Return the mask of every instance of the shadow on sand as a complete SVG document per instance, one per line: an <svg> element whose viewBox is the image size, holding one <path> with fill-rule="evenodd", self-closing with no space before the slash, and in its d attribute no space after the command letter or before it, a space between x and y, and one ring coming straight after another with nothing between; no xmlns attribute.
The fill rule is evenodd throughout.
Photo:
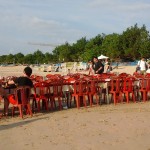
<svg viewBox="0 0 150 150"><path fill-rule="evenodd" d="M18 122L13 123L9 124L0 125L0 131L5 130L11 129L17 127L21 126L19 127L21 127L27 124L40 120L45 119L49 119L49 117L42 117L38 118L30 118L30 120L21 120Z"/></svg>

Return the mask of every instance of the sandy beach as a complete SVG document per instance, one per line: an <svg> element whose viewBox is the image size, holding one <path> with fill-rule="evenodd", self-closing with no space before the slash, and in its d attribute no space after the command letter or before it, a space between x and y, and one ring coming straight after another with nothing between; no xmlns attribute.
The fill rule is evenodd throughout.
<svg viewBox="0 0 150 150"><path fill-rule="evenodd" d="M8 67L10 66L4 67L0 66L0 76L21 76L23 73L23 69L26 67L24 66L14 66ZM120 73L125 72L131 74L133 74L135 71L136 66L119 66L118 69L114 67L113 66L114 70L113 68L112 72ZM33 69L33 73L32 74L45 76L46 74L50 73L54 74L57 72L47 72L41 71L40 67L30 67ZM79 72L88 74L88 71L79 71ZM64 75L68 73L66 72L58 72L56 73L60 73ZM72 74L73 73L75 72L71 70Z"/></svg>
<svg viewBox="0 0 150 150"><path fill-rule="evenodd" d="M150 116L150 101L145 102L117 104L115 107L113 104L89 107L80 109L74 108L69 109L60 111L35 113L32 118L30 116L26 116L23 120L16 115L13 119L10 115L8 118L3 117L0 121L0 148L3 150L8 150L12 149L21 150L39 150L43 149L47 150L51 149L56 150L95 150L103 149L101 150L150 150L149 136L150 134L150 126L149 122ZM22 71L24 66L14 67L0 67L0 75L3 76L14 75L18 76L22 75ZM126 72L132 74L135 70L135 66L122 66L117 69L112 70L115 72ZM33 68L33 74L39 74L45 76L48 72L42 72L38 70ZM2 107L3 103L1 103L0 106Z"/></svg>

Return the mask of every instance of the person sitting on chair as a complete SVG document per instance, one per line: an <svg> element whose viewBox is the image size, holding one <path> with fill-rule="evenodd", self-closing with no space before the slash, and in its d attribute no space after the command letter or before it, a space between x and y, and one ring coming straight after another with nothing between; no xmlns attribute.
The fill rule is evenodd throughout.
<svg viewBox="0 0 150 150"><path fill-rule="evenodd" d="M32 69L29 67L25 67L23 71L23 76L17 77L19 78L13 78L15 79L11 80L8 81L8 85L15 84L17 87L22 86L28 86L32 88L33 87L33 83L31 79L30 78L30 77L32 73ZM6 115L8 114L8 109L9 103L15 104L16 103L15 99L12 98L12 94L10 95L5 95L4 98L5 99L4 103Z"/></svg>

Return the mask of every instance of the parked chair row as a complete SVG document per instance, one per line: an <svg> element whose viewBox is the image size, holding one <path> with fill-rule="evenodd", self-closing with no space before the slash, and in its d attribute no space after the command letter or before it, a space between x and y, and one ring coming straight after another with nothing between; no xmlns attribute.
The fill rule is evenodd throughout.
<svg viewBox="0 0 150 150"><path fill-rule="evenodd" d="M73 87L66 91L71 96L67 100L67 106L72 106L73 100L77 108L83 107L87 107L88 104L91 108L94 104L99 105L100 103L101 94L104 94L104 99L108 93L111 97L111 101L116 105L117 103L124 102L128 103L131 101L136 102L140 94L141 98L144 102L148 99L148 94L150 91L150 78L147 74L147 76L134 75L134 76L124 73L118 75L112 74L106 74L96 75L92 76L83 74L78 74L63 76L59 75L52 75L50 74L46 76L46 80L44 80L42 76L32 76L31 78L34 82L34 92L30 93L31 89L24 87L20 87L16 89L13 98L18 102L13 105L12 114L14 116L14 107L18 107L20 111L20 116L23 117L23 108L25 108L26 112L33 116L30 107L29 108L30 103L29 99L33 98L32 102L34 104L32 108L34 111L37 103L37 109L40 113L41 108L47 110L45 111L54 110L58 106L59 110L62 110L63 104L64 95L63 86ZM107 92L99 85L102 83L108 83L105 88L107 88ZM19 102L21 98L21 103ZM25 91L29 91L28 93Z"/></svg>

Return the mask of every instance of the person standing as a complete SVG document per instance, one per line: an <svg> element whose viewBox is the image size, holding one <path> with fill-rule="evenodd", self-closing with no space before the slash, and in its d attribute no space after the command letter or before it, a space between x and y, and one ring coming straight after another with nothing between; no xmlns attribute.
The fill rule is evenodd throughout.
<svg viewBox="0 0 150 150"><path fill-rule="evenodd" d="M88 66L89 70L88 76L89 75L93 75L94 74L93 65L93 61L89 61L88 64L89 68Z"/></svg>
<svg viewBox="0 0 150 150"><path fill-rule="evenodd" d="M110 73L112 70L112 65L111 67L109 59L105 59L105 64L104 68L106 69L104 69L106 73Z"/></svg>
<svg viewBox="0 0 150 150"><path fill-rule="evenodd" d="M100 59L99 61L97 57L94 57L93 60L93 64L94 62L93 67L95 74L102 74L104 71L104 66L101 61Z"/></svg>
<svg viewBox="0 0 150 150"><path fill-rule="evenodd" d="M148 67L144 57L143 56L139 62L138 60L137 68L139 68L140 73L143 74L145 73Z"/></svg>

